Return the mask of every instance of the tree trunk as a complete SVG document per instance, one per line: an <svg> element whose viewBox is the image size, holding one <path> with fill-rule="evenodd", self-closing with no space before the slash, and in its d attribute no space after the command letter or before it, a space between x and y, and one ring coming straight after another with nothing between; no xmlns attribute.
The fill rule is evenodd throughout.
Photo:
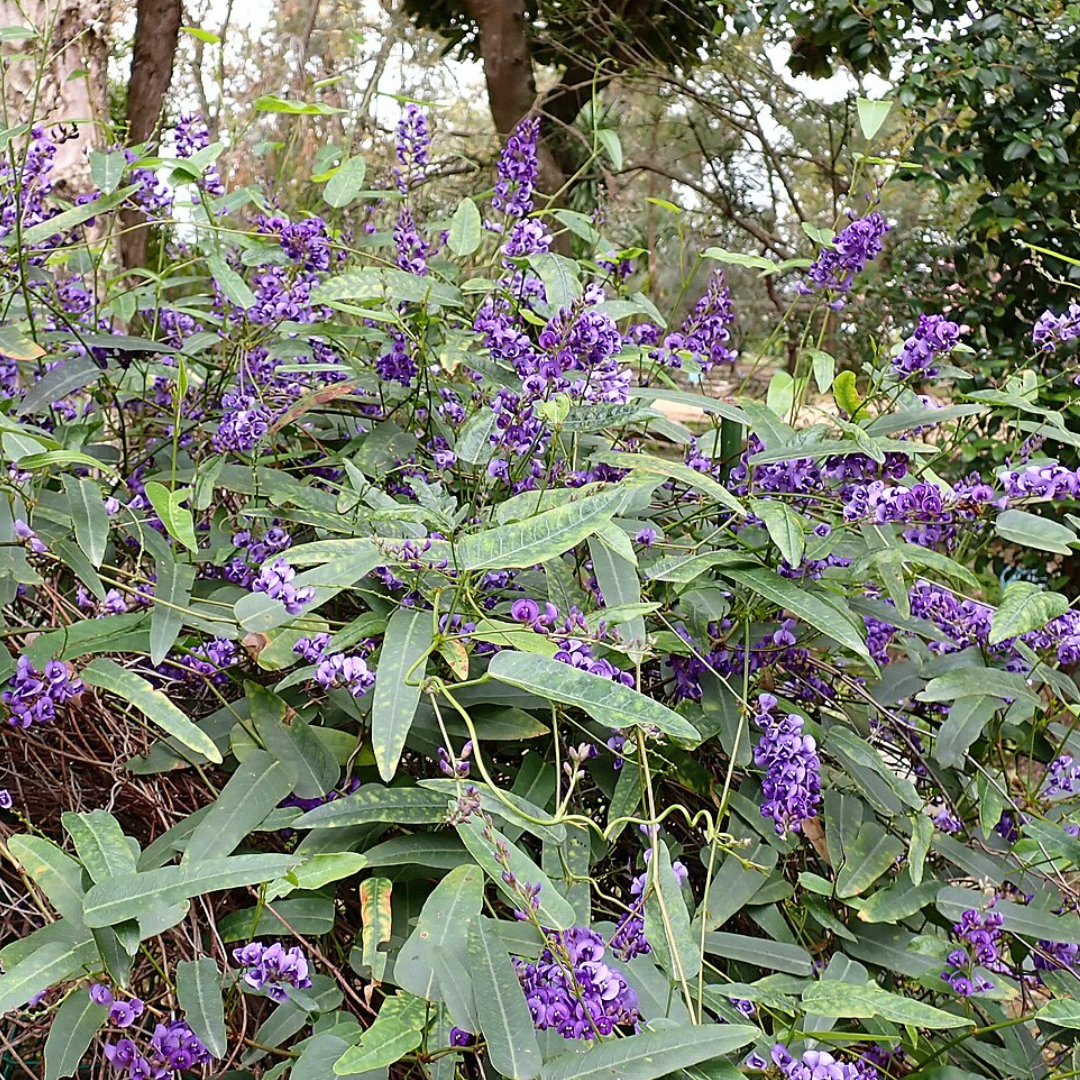
<svg viewBox="0 0 1080 1080"><path fill-rule="evenodd" d="M61 125L76 135L59 145L52 173L57 192L68 199L91 189L88 150L103 145L103 125L108 123L107 58L110 0L4 0L0 0L0 27L31 26L40 34L39 41L14 41L3 48L5 66L8 54L29 54L28 59L12 61L5 71L5 108L7 125L35 121L52 128ZM38 71L31 58L45 51L52 61L48 69Z"/></svg>
<svg viewBox="0 0 1080 1080"><path fill-rule="evenodd" d="M127 98L128 145L136 145L147 141L156 129L172 76L182 17L182 0L137 0L136 26ZM132 208L120 212L122 231L119 242L122 263L126 269L144 265L146 261L148 238L144 214Z"/></svg>
<svg viewBox="0 0 1080 1080"><path fill-rule="evenodd" d="M480 30L480 44L491 111L497 132L504 137L510 134L519 121L530 113L536 104L536 90L531 56L527 38L524 0L466 0L467 10ZM538 165L538 188L543 194L556 195L564 184L565 174L545 140L541 139L537 147Z"/></svg>

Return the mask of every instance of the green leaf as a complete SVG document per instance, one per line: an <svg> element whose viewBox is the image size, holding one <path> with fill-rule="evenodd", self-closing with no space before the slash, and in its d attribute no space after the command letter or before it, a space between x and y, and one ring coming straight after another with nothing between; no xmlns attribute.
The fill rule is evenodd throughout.
<svg viewBox="0 0 1080 1080"><path fill-rule="evenodd" d="M334 115L344 113L348 110L319 103L314 103L291 101L275 95L264 95L257 99L254 106L256 110L291 115Z"/></svg>
<svg viewBox="0 0 1080 1080"><path fill-rule="evenodd" d="M852 420L861 408L863 403L856 388L856 374L848 369L839 373L833 381L833 395L837 404Z"/></svg>
<svg viewBox="0 0 1080 1080"><path fill-rule="evenodd" d="M27 834L12 836L7 845L10 855L15 858L29 877L39 886L55 909L67 920L77 925L81 923L84 892L82 883L83 875L81 866L53 842L45 838Z"/></svg>
<svg viewBox="0 0 1080 1080"><path fill-rule="evenodd" d="M116 206L137 189L129 186L118 190L100 199L81 205L73 207L28 228L24 228L18 236L18 241L22 246L31 247L46 241L55 235L69 232L93 217L97 217ZM16 232L14 229L7 238L8 245L15 242Z"/></svg>
<svg viewBox="0 0 1080 1080"><path fill-rule="evenodd" d="M380 652L371 713L371 745L380 776L388 782L394 775L420 700L422 682L425 676L425 658L431 650L433 635L432 613L424 609L401 607L390 617Z"/></svg>
<svg viewBox="0 0 1080 1080"><path fill-rule="evenodd" d="M594 572L607 609L641 604L640 579L636 565L624 556L617 553L604 541L602 535L588 539L588 545ZM620 639L625 642L644 645L646 630L643 616L636 615L621 625L619 632ZM625 534L616 528L616 532L625 538Z"/></svg>
<svg viewBox="0 0 1080 1080"><path fill-rule="evenodd" d="M217 45L221 43L221 39L219 35L210 31L200 28L185 26L181 26L181 31L207 44L213 45Z"/></svg>
<svg viewBox="0 0 1080 1080"><path fill-rule="evenodd" d="M1038 699L1021 675L994 668L966 667L953 670L931 680L923 691L916 695L917 700L927 702L951 702L961 698L989 696L1009 698L1034 704L1038 704Z"/></svg>
<svg viewBox="0 0 1080 1080"><path fill-rule="evenodd" d="M224 1057L227 1049L227 1031L225 1021L220 972L215 961L208 956L194 961L180 961L176 966L176 989L178 1003L189 1025L213 1056L219 1058Z"/></svg>
<svg viewBox="0 0 1080 1080"><path fill-rule="evenodd" d="M156 481L148 481L145 486L145 494L162 523L171 536L190 550L197 553L198 547L191 512L183 508L181 504L190 496L189 490L172 491Z"/></svg>
<svg viewBox="0 0 1080 1080"><path fill-rule="evenodd" d="M44 1050L45 1062L45 1080L59 1080L76 1074L82 1059L95 1035L106 1022L109 1012L108 1008L91 1001L88 994L80 989L76 991L62 1003L51 1020Z"/></svg>
<svg viewBox="0 0 1080 1080"><path fill-rule="evenodd" d="M53 941L43 944L29 955L11 966L0 978L0 1015L24 1005L36 994L67 978L75 971L79 971L84 965L92 962L97 952L92 940L85 938L76 941Z"/></svg>
<svg viewBox="0 0 1080 1080"><path fill-rule="evenodd" d="M809 350L812 361L815 381L821 394L827 393L832 385L835 374L836 362L832 354L816 349Z"/></svg>
<svg viewBox="0 0 1080 1080"><path fill-rule="evenodd" d="M88 927L110 926L134 918L154 907L176 904L198 895L263 883L286 873L300 860L295 856L255 854L214 860L197 865L168 866L142 873L124 874L90 888L83 900L83 919Z"/></svg>
<svg viewBox="0 0 1080 1080"><path fill-rule="evenodd" d="M744 570L721 566L720 574L753 591L797 617L865 659L870 660L863 635L832 606L804 584L780 577L771 570L761 569Z"/></svg>
<svg viewBox="0 0 1080 1080"><path fill-rule="evenodd" d="M528 855L493 828L475 819L457 824L455 830L475 860L513 906L521 908L524 901L520 894L504 880L503 874L507 867L518 884L531 886L540 886L537 913L544 926L560 930L566 929L574 924L575 916L573 908L557 891L547 876ZM505 849L505 854L497 858L496 851Z"/></svg>
<svg viewBox="0 0 1080 1080"><path fill-rule="evenodd" d="M715 930L743 908L765 884L778 858L777 850L762 843L741 856L751 865L746 867L735 854L727 855L714 877L705 901L698 914L698 922L703 920L706 931Z"/></svg>
<svg viewBox="0 0 1080 1080"><path fill-rule="evenodd" d="M323 200L333 208L344 208L354 201L363 187L366 174L366 164L363 158L354 156L343 162L335 171L323 190Z"/></svg>
<svg viewBox="0 0 1080 1080"><path fill-rule="evenodd" d="M80 673L85 684L112 692L132 705L154 724L170 735L179 743L216 764L223 763L222 755L210 737L200 729L171 702L162 691L156 689L146 680L107 658L97 658Z"/></svg>
<svg viewBox="0 0 1080 1080"><path fill-rule="evenodd" d="M479 916L484 894L484 877L480 867L473 865L462 865L447 874L425 901L415 928L400 949L394 967L394 981L407 991L430 1001L443 1000L434 968L434 953L439 948L463 964L468 965L468 944L470 929Z"/></svg>
<svg viewBox="0 0 1080 1080"><path fill-rule="evenodd" d="M296 1045L299 1055L292 1063L289 1073L289 1080L326 1080L332 1073L334 1063L339 1060L348 1049L350 1044L342 1037L328 1033L320 1033ZM227 1080L248 1080L250 1073L236 1074L226 1074ZM379 1074L377 1073L370 1080L378 1080Z"/></svg>
<svg viewBox="0 0 1080 1080"><path fill-rule="evenodd" d="M758 1028L749 1025L725 1024L721 1025L688 1025L644 1032L625 1038L594 1044L585 1052L562 1054L546 1062L542 1071L542 1080L654 1080L669 1073L723 1057L755 1040L761 1034Z"/></svg>
<svg viewBox="0 0 1080 1080"><path fill-rule="evenodd" d="M777 500L765 499L753 499L750 503L750 509L764 524L770 538L793 569L797 568L801 563L805 548L804 519L786 504Z"/></svg>
<svg viewBox="0 0 1080 1080"><path fill-rule="evenodd" d="M542 1060L533 1022L517 975L510 961L505 945L494 924L485 918L479 918L469 928L468 947L478 1021L485 1039L493 1068L509 1080L532 1080L541 1074Z"/></svg>
<svg viewBox="0 0 1080 1080"><path fill-rule="evenodd" d="M128 167L127 159L123 151L116 151L109 153L91 151L89 157L91 177L95 185L106 195L112 194L118 187Z"/></svg>
<svg viewBox="0 0 1080 1080"><path fill-rule="evenodd" d="M448 803L446 795L416 787L402 787L386 788L376 784L366 784L354 793L309 811L293 822L292 828L339 828L368 823L383 822L405 825L434 824L445 820Z"/></svg>
<svg viewBox="0 0 1080 1080"><path fill-rule="evenodd" d="M660 703L627 686L539 655L504 651L492 658L488 673L492 678L553 701L580 708L601 724L616 729L632 726L653 727L670 736L700 742L697 729L681 716Z"/></svg>
<svg viewBox="0 0 1080 1080"><path fill-rule="evenodd" d="M996 534L1006 540L1029 547L1065 555L1073 554L1071 545L1077 541L1076 534L1068 527L1060 523L1021 510L1007 510L998 516L995 523Z"/></svg>
<svg viewBox="0 0 1080 1080"><path fill-rule="evenodd" d="M240 275L229 266L221 255L213 254L207 257L207 266L215 282L225 297L236 307L246 310L254 304L256 299L255 295Z"/></svg>
<svg viewBox="0 0 1080 1080"><path fill-rule="evenodd" d="M891 868L897 856L903 852L904 847L900 840L873 823L864 823L850 848L845 847L844 860L837 877L837 896L846 898L859 895Z"/></svg>
<svg viewBox="0 0 1080 1080"><path fill-rule="evenodd" d="M461 307L464 301L460 290L431 276L419 277L396 268L382 267L367 267L359 270L352 270L326 280L314 287L311 293L312 302L333 304L343 301L360 301L373 300L424 304L434 307Z"/></svg>
<svg viewBox="0 0 1080 1080"><path fill-rule="evenodd" d="M1002 601L992 620L989 638L989 645L996 645L1034 629L1040 629L1053 619L1067 612L1070 606L1068 599L1060 593L1047 591L1042 586L1020 580L1013 580L1006 585Z"/></svg>
<svg viewBox="0 0 1080 1080"><path fill-rule="evenodd" d="M1050 1001L1035 1014L1035 1019L1069 1029L1080 1030L1080 1001L1069 999L1056 999Z"/></svg>
<svg viewBox="0 0 1080 1080"><path fill-rule="evenodd" d="M266 895L271 899L287 895L297 890L308 891L318 890L328 884L352 877L367 866L366 855L351 851L318 851L309 856L301 865L289 871L284 877L276 879L267 886Z"/></svg>
<svg viewBox="0 0 1080 1080"><path fill-rule="evenodd" d="M593 454L592 460L638 472L668 477L698 491L742 517L746 517L746 512L739 500L722 485L706 474L699 472L680 462L667 460L645 454L610 451Z"/></svg>
<svg viewBox="0 0 1080 1080"><path fill-rule="evenodd" d="M705 952L710 955L751 964L756 967L803 976L811 975L813 968L812 958L807 951L796 945L738 934L722 932L705 933Z"/></svg>
<svg viewBox="0 0 1080 1080"><path fill-rule="evenodd" d="M555 558L570 550L594 533L617 513L627 496L625 490L616 486L595 494L571 501L523 521L500 526L463 537L454 547L454 563L459 570L525 568Z"/></svg>
<svg viewBox="0 0 1080 1080"><path fill-rule="evenodd" d="M386 947L390 943L392 928L391 903L393 882L385 878L373 877L360 882L359 890L362 928L362 960L370 972L373 981L381 982L385 974L388 958ZM398 978L400 959L395 965L395 980L406 989L410 989Z"/></svg>
<svg viewBox="0 0 1080 1080"><path fill-rule="evenodd" d="M916 886L912 885L905 875L894 885L874 892L859 909L858 916L859 920L869 923L888 923L894 925L902 919L912 916L934 901L940 886L937 881L929 881Z"/></svg>
<svg viewBox="0 0 1080 1080"><path fill-rule="evenodd" d="M109 529L109 521L101 490L91 479L63 476L63 483L68 499L78 545L95 568L100 567L106 551Z"/></svg>
<svg viewBox="0 0 1080 1080"><path fill-rule="evenodd" d="M660 965L674 981L680 977L691 979L696 977L701 967L701 950L691 931L689 912L672 868L670 852L665 844L659 843L659 863L654 874L650 864L649 885L645 908L645 926L646 936L656 953ZM663 899L663 911L660 903Z"/></svg>
<svg viewBox="0 0 1080 1080"><path fill-rule="evenodd" d="M527 257L527 261L543 282L547 304L552 311L568 306L583 292L578 276L578 264L573 260L552 252L541 252Z"/></svg>
<svg viewBox="0 0 1080 1080"><path fill-rule="evenodd" d="M135 857L119 823L112 815L102 809L88 812L78 813L65 812L62 816L62 825L74 843L79 859L94 882L103 882L119 874L135 872L136 866Z"/></svg>
<svg viewBox="0 0 1080 1080"><path fill-rule="evenodd" d="M933 836L934 827L930 818L921 812L913 816L912 838L909 850L908 864L909 874L914 885L918 887L922 882L926 857L929 851Z"/></svg>
<svg viewBox="0 0 1080 1080"><path fill-rule="evenodd" d="M978 739L1001 705L1000 698L973 695L959 698L953 702L946 717L938 730L933 747L933 756L943 767L952 768L960 764L969 747Z"/></svg>
<svg viewBox="0 0 1080 1080"><path fill-rule="evenodd" d="M155 559L157 578L151 615L150 634L150 652L152 664L159 666L175 643L182 625L185 612L189 608L195 576L195 568L188 564L179 563L170 557Z"/></svg>
<svg viewBox="0 0 1080 1080"><path fill-rule="evenodd" d="M892 107L892 102L887 100L873 101L859 96L856 101L860 126L864 136L868 141L873 139L884 123Z"/></svg>
<svg viewBox="0 0 1080 1080"><path fill-rule="evenodd" d="M297 717L288 724L284 722L289 706L273 691L247 680L245 688L254 733L268 753L284 763L292 780L292 793L304 799L321 798L337 783L340 773L340 765L329 748L315 733L309 724Z"/></svg>
<svg viewBox="0 0 1080 1080"><path fill-rule="evenodd" d="M193 864L215 857L219 859L229 855L250 833L254 831L294 788L286 765L265 751L254 751L245 757L190 836L182 862Z"/></svg>
<svg viewBox="0 0 1080 1080"><path fill-rule="evenodd" d="M336 1075L348 1075L367 1072L395 1064L405 1055L418 1047L423 1039L423 1030L427 1020L425 1004L422 1000L411 996L397 996L385 1000L375 1021L362 1035L359 1043L351 1048L334 1064L333 1070Z"/></svg>
<svg viewBox="0 0 1080 1080"><path fill-rule="evenodd" d="M973 1023L970 1019L947 1012L914 999L894 994L872 983L861 986L838 980L823 980L809 984L802 993L803 1004L806 1009L827 1018L840 1019L867 1019L880 1016L895 1023L924 1028L939 1029L968 1026Z"/></svg>
<svg viewBox="0 0 1080 1080"><path fill-rule="evenodd" d="M92 358L85 356L76 356L65 360L57 367L47 372L27 390L26 395L14 410L19 416L38 412L42 406L46 406L82 389L101 378L102 370Z"/></svg>
<svg viewBox="0 0 1080 1080"><path fill-rule="evenodd" d="M480 213L474 201L466 196L459 204L452 218L447 243L452 253L459 257L466 257L473 254L480 247L482 232L482 222Z"/></svg>

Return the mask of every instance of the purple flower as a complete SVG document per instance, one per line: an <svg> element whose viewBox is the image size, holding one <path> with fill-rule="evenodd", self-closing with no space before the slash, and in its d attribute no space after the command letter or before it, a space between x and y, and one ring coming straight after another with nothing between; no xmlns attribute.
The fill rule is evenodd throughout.
<svg viewBox="0 0 1080 1080"><path fill-rule="evenodd" d="M37 533L33 530L22 519L14 519L13 528L15 535L19 540L24 542L29 550L34 553L43 554L48 552L48 548L40 539Z"/></svg>
<svg viewBox="0 0 1080 1080"><path fill-rule="evenodd" d="M272 599L280 600L289 614L294 615L300 614L304 606L315 599L315 589L309 585L298 589L291 584L296 570L283 558L278 558L271 565L262 567L252 585L252 591L265 593Z"/></svg>
<svg viewBox="0 0 1080 1080"><path fill-rule="evenodd" d="M109 1019L111 1023L118 1027L124 1028L130 1026L144 1011L144 1003L138 998L132 998L127 1001L116 1000L110 1005Z"/></svg>
<svg viewBox="0 0 1080 1080"><path fill-rule="evenodd" d="M600 935L588 927L573 927L565 931L548 931L546 946L534 964L514 957L513 962L537 1030L554 1029L566 1039L590 1040L611 1034L618 1025L636 1026L639 1016L637 995L620 972L604 963L605 946Z"/></svg>
<svg viewBox="0 0 1080 1080"><path fill-rule="evenodd" d="M783 1044L778 1043L772 1048L771 1056L773 1064L777 1066L785 1080L876 1080L878 1071L870 1062L862 1060L849 1061L820 1050L807 1050L798 1058L792 1056Z"/></svg>
<svg viewBox="0 0 1080 1080"><path fill-rule="evenodd" d="M393 232L397 254L397 264L400 269L417 276L424 276L428 275L427 257L429 246L417 231L411 210L407 207L402 207L397 217Z"/></svg>
<svg viewBox="0 0 1080 1080"><path fill-rule="evenodd" d="M72 676L66 664L55 660L47 662L44 671L38 672L25 655L18 659L15 673L9 681L8 686L0 695L0 699L9 709L9 722L14 726L27 728L35 724L46 723L55 719L57 706L65 704L84 690L82 681Z"/></svg>
<svg viewBox="0 0 1080 1080"><path fill-rule="evenodd" d="M406 108L396 128L396 156L398 164L394 166L393 173L399 191L404 194L423 179L429 162L430 140L428 121L422 109L411 102Z"/></svg>
<svg viewBox="0 0 1080 1080"><path fill-rule="evenodd" d="M1004 917L998 912L991 910L981 913L973 908L964 911L959 922L953 926L953 932L965 947L953 950L947 958L951 969L941 973L941 977L958 995L966 997L994 988L994 983L973 971L976 965L996 972L1009 972L1009 967L1000 957L1000 950Z"/></svg>
<svg viewBox="0 0 1080 1080"><path fill-rule="evenodd" d="M1043 352L1053 352L1059 344L1063 344L1080 336L1080 303L1072 302L1064 313L1056 315L1050 310L1045 311L1038 319L1033 329L1032 340L1035 347Z"/></svg>
<svg viewBox="0 0 1080 1080"><path fill-rule="evenodd" d="M391 335L391 346L390 351L378 357L375 362L375 370L381 379L397 382L403 386L408 387L418 372L418 367L409 348L404 334L394 331Z"/></svg>
<svg viewBox="0 0 1080 1080"><path fill-rule="evenodd" d="M267 996L279 1003L289 999L288 987L304 989L311 987L308 962L299 946L294 946L286 950L278 943L268 946L261 942L255 941L233 950L234 959L245 969L244 982L254 990L266 989Z"/></svg>
<svg viewBox="0 0 1080 1080"><path fill-rule="evenodd" d="M933 822L936 828L945 833L952 835L960 832L962 828L962 823L947 807L943 807L933 816Z"/></svg>
<svg viewBox="0 0 1080 1080"><path fill-rule="evenodd" d="M106 1058L117 1070L127 1070L129 1080L168 1080L177 1072L183 1072L212 1059L211 1054L185 1021L178 1020L165 1024L157 1023L145 1055L133 1040L124 1038L104 1046Z"/></svg>
<svg viewBox="0 0 1080 1080"><path fill-rule="evenodd" d="M882 215L875 211L862 218L852 220L834 239L833 246L821 251L808 271L808 279L813 288L824 291L848 292L854 278L883 249L883 237L890 227ZM809 292L811 288L804 286L805 291Z"/></svg>
<svg viewBox="0 0 1080 1080"><path fill-rule="evenodd" d="M492 199L493 208L504 212L509 217L522 218L528 215L533 208L532 196L538 172L537 149L540 122L538 117L527 117L520 122L508 139L497 164L498 177Z"/></svg>
<svg viewBox="0 0 1080 1080"><path fill-rule="evenodd" d="M1076 764L1071 754L1062 754L1052 761L1048 769L1049 782L1046 789L1046 795L1067 794L1072 794L1080 790L1080 765Z"/></svg>
<svg viewBox="0 0 1080 1080"><path fill-rule="evenodd" d="M476 1039L475 1035L460 1028L452 1027L450 1033L450 1045L454 1047L469 1047L475 1044Z"/></svg>
<svg viewBox="0 0 1080 1080"><path fill-rule="evenodd" d="M335 654L319 661L314 678L324 689L341 688L347 689L354 698L362 697L375 683L375 674L370 671L364 659L358 656L347 656L343 654Z"/></svg>
<svg viewBox="0 0 1080 1080"><path fill-rule="evenodd" d="M250 453L265 437L269 432L271 413L268 407L262 403L252 394L237 392L228 392L222 395L222 417L213 438L215 449L223 453L231 451Z"/></svg>
<svg viewBox="0 0 1080 1080"><path fill-rule="evenodd" d="M655 543L659 535L655 529L647 527L639 531L634 538L635 542L644 547L649 548Z"/></svg>
<svg viewBox="0 0 1080 1080"><path fill-rule="evenodd" d="M663 348L649 355L666 366L680 368L682 363L679 352L689 352L693 359L706 373L718 364L734 364L738 354L729 347L734 313L723 273L717 269L713 274L707 289L677 331L667 335L663 341Z"/></svg>
<svg viewBox="0 0 1080 1080"><path fill-rule="evenodd" d="M9 791L5 789L0 789L0 810L11 810L13 807L13 801Z"/></svg>
<svg viewBox="0 0 1080 1080"><path fill-rule="evenodd" d="M97 1005L109 1008L113 1005L115 999L111 990L107 985L94 982L89 987L89 997L92 1002Z"/></svg>
<svg viewBox="0 0 1080 1080"><path fill-rule="evenodd" d="M804 719L794 714L779 718L770 715L778 701L770 694L761 694L758 701L759 713L754 719L763 735L754 749L754 763L764 770L762 816L774 819L777 834L782 835L786 830L798 831L803 820L815 816L820 802L820 764L813 736L802 733Z"/></svg>
<svg viewBox="0 0 1080 1080"><path fill-rule="evenodd" d="M937 358L951 352L959 341L961 326L940 315L920 315L915 331L904 343L899 353L892 361L892 369L895 376L902 380L917 375L927 378L937 375L939 370L934 364Z"/></svg>

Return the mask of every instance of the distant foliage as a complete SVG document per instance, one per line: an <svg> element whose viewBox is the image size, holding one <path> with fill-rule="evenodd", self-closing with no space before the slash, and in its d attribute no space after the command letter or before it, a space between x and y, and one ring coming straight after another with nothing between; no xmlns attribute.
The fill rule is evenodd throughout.
<svg viewBox="0 0 1080 1080"><path fill-rule="evenodd" d="M799 274L806 321L795 372L774 375L765 401L694 396L673 378L736 360L736 314L720 271L680 325L627 285L637 253L613 250L592 220L535 197L537 124L525 122L506 145L493 195L464 200L448 220L424 220L415 194L432 161L426 116L406 107L392 176L370 182L354 157L325 179L323 212L284 211L255 189L228 190L201 122L189 116L149 161L114 151L92 161L100 191L67 205L50 190L53 134L24 125L7 133L0 216L5 321L0 333L0 590L3 601L3 933L0 1009L5 1076L178 1077L685 1078L1062 1078L1076 1074L1080 757L1080 615L1052 583L1078 541L1080 476L1051 456L1080 438L1043 395L1073 393L1075 310L1033 312L1021 349L1032 361L1051 350L1065 375L1054 388L1019 364L996 386L973 389L971 331L957 314L925 313L892 345L866 343L862 370L841 372L821 343L890 225L880 206L855 213L808 258L754 270ZM121 276L111 261L119 208L146 211L165 261L152 272ZM992 421L1008 445L1005 466L970 461L976 433ZM567 229L588 249L577 261L558 254L553 235ZM664 409L698 409L695 431ZM1033 557L1038 573L996 572Z"/></svg>

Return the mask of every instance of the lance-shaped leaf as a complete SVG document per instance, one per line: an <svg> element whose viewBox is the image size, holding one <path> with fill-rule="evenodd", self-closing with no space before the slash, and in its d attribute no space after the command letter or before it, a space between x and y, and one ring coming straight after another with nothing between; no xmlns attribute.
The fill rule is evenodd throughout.
<svg viewBox="0 0 1080 1080"><path fill-rule="evenodd" d="M421 686L425 673L425 658L431 648L433 637L432 612L420 608L401 607L389 619L380 654L372 706L371 745L380 774L384 780L390 780L394 775L420 700Z"/></svg>
<svg viewBox="0 0 1080 1080"><path fill-rule="evenodd" d="M482 871L476 865L464 865L452 870L439 884L424 903L416 927L402 946L394 965L394 980L403 988L419 997L434 1001L443 1000L434 966L434 953L440 949L464 964L468 964L468 937L470 927L478 917L483 900L484 880Z"/></svg>
<svg viewBox="0 0 1080 1080"><path fill-rule="evenodd" d="M77 991L64 1001L51 1020L44 1050L45 1062L45 1080L58 1080L75 1075L82 1059L95 1035L106 1022L109 1011L105 1006L95 1004L85 992Z"/></svg>
<svg viewBox="0 0 1080 1080"><path fill-rule="evenodd" d="M880 1016L895 1023L926 1028L940 1029L972 1025L972 1021L965 1016L953 1014L913 999L889 992L873 983L858 985L839 980L823 980L810 984L803 992L802 998L804 1007L823 1017L868 1019Z"/></svg>
<svg viewBox="0 0 1080 1080"><path fill-rule="evenodd" d="M478 1022L485 1039L493 1067L508 1080L531 1080L540 1075L542 1060L531 1015L517 975L511 963L505 944L492 923L482 917L472 925L469 932L469 950Z"/></svg>
<svg viewBox="0 0 1080 1080"><path fill-rule="evenodd" d="M369 970L374 981L381 982L385 973L388 958L385 948L390 941L392 928L391 911L392 881L376 877L363 880L359 887L362 928L362 960ZM405 986L398 978L399 985Z"/></svg>
<svg viewBox="0 0 1080 1080"><path fill-rule="evenodd" d="M82 679L86 684L113 692L135 707L153 723L182 744L214 763L220 764L223 759L221 753L208 735L198 727L160 691L140 676L122 667L111 659L101 658L95 660L82 671Z"/></svg>
<svg viewBox="0 0 1080 1080"><path fill-rule="evenodd" d="M177 999L188 1023L214 1057L223 1057L227 1048L227 1036L221 987L221 977L216 962L207 956L194 961L180 961L176 968Z"/></svg>
<svg viewBox="0 0 1080 1080"><path fill-rule="evenodd" d="M697 742L701 740L696 728L681 716L659 703L622 684L538 655L504 651L492 658L488 672L493 678L554 701L580 708L601 724L616 729L632 726L652 727L668 735Z"/></svg>

